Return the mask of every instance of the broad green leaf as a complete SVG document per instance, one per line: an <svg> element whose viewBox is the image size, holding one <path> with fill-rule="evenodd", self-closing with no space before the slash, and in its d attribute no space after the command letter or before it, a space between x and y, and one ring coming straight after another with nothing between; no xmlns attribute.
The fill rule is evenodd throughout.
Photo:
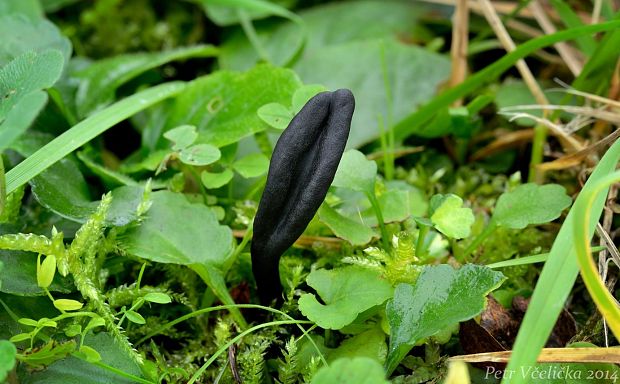
<svg viewBox="0 0 620 384"><path fill-rule="evenodd" d="M0 340L0 382L4 382L8 374L13 368L15 364L16 349L14 345L10 341L6 340Z"/></svg>
<svg viewBox="0 0 620 384"><path fill-rule="evenodd" d="M123 55L97 61L82 71L72 74L79 82L75 100L78 115L84 117L100 109L113 102L117 88L150 69L158 67L172 61L181 60L196 57L210 57L217 54L217 48L209 45L200 45L191 47L178 48L173 50L153 53L140 53Z"/></svg>
<svg viewBox="0 0 620 384"><path fill-rule="evenodd" d="M47 100L47 95L41 90L51 87L57 80L61 73L63 65L62 55L57 51L51 50L42 53L28 52L17 57L6 65L0 68L0 150L5 148L28 128Z"/></svg>
<svg viewBox="0 0 620 384"><path fill-rule="evenodd" d="M237 160L232 164L233 169L240 174L243 178L249 178L261 176L268 172L269 164L269 160L264 154L258 153L248 155Z"/></svg>
<svg viewBox="0 0 620 384"><path fill-rule="evenodd" d="M291 70L263 64L243 73L228 71L218 71L190 82L184 92L175 98L168 107L168 115L164 124L164 130L184 124L190 124L197 127L199 136L197 143L207 143L220 147L234 143L245 137L266 129L268 125L258 117L257 112L260 107L268 103L289 103L293 93L301 84L296 74Z"/></svg>
<svg viewBox="0 0 620 384"><path fill-rule="evenodd" d="M475 220L473 213L471 208L463 207L463 201L459 196L452 194L443 195L439 194L433 196L430 201L430 218L436 229L448 237L456 239L460 239L468 237L471 232L471 227Z"/></svg>
<svg viewBox="0 0 620 384"><path fill-rule="evenodd" d="M319 93L329 90L325 86L318 84L309 84L301 87L293 94L292 101L292 108L294 113L298 113L305 104L313 97Z"/></svg>
<svg viewBox="0 0 620 384"><path fill-rule="evenodd" d="M393 189L384 192L379 196L377 198L383 217L385 223L404 221L411 215L410 193L408 191L397 189ZM365 210L361 213L364 221L367 225L377 226L378 222L375 211L371 208Z"/></svg>
<svg viewBox="0 0 620 384"><path fill-rule="evenodd" d="M138 182L126 175L118 171L110 169L101 164L91 156L95 156L95 151L78 151L76 154L79 160L92 172L101 179L107 189L112 189L121 186L137 186Z"/></svg>
<svg viewBox="0 0 620 384"><path fill-rule="evenodd" d="M63 311L73 311L81 309L83 307L83 303L79 302L75 300L67 299L56 299L53 303L56 308Z"/></svg>
<svg viewBox="0 0 620 384"><path fill-rule="evenodd" d="M391 330L389 351L386 366L388 374L391 374L400 362L417 342L438 332L456 323L473 318L483 310L486 302L486 295L501 284L504 279L502 274L483 266L468 264L456 270L448 265L427 266L423 270L414 285L406 284L400 284L396 287L393 299L387 304L386 311Z"/></svg>
<svg viewBox="0 0 620 384"><path fill-rule="evenodd" d="M79 222L85 222L96 210L99 204L99 200L93 201L87 182L74 161L70 158L64 158L35 178L30 182L32 193L41 205L67 219ZM112 202L105 221L110 225L119 226L127 225L137 219L137 209L143 199L144 186L124 186L112 190Z"/></svg>
<svg viewBox="0 0 620 384"><path fill-rule="evenodd" d="M532 183L528 183L519 186L510 192L503 193L498 200L493 215L493 219L498 225L514 229L522 229L529 225L547 223L559 217L564 209L570 206L572 200L566 193L564 187L556 184L539 185Z"/></svg>
<svg viewBox="0 0 620 384"><path fill-rule="evenodd" d="M111 383L120 384L136 383L129 378L120 376L115 373L72 356L65 358L53 363L41 371L18 370L20 383L27 384L107 384ZM102 332L94 335L90 335L85 338L85 345L98 352L101 357L101 362L111 366L118 370L134 376L141 377L140 368L130 359L126 358L126 354L122 350L108 333Z"/></svg>
<svg viewBox="0 0 620 384"><path fill-rule="evenodd" d="M220 26L229 26L240 22L240 11L244 12L250 20L265 18L272 15L286 17L288 12L286 8L294 4L294 0L273 0L269 1L261 0L194 0L198 3L201 3L209 18L215 23Z"/></svg>
<svg viewBox="0 0 620 384"><path fill-rule="evenodd" d="M174 143L172 150L178 151L184 149L188 147L195 142L198 136L196 131L196 127L191 125L182 125L166 132L163 136Z"/></svg>
<svg viewBox="0 0 620 384"><path fill-rule="evenodd" d="M339 213L334 209L325 203L321 205L318 211L319 219L333 231L335 235L347 241L353 245L357 245L358 246L367 244L375 237L377 237L376 233L369 227L357 221L351 219Z"/></svg>
<svg viewBox="0 0 620 384"><path fill-rule="evenodd" d="M392 286L376 272L359 267L351 266L329 270L316 270L311 272L306 279L308 285L315 289L325 304L320 304L314 294L303 294L299 300L299 309L304 315L321 327L327 329L339 329L353 322L359 314L373 307L384 303L392 294Z"/></svg>
<svg viewBox="0 0 620 384"><path fill-rule="evenodd" d="M215 162L220 159L221 155L220 150L216 147L212 145L208 144L198 144L182 149L179 153L179 158L183 163L194 166L204 166Z"/></svg>
<svg viewBox="0 0 620 384"><path fill-rule="evenodd" d="M67 337L72 338L80 334L82 330L81 326L78 324L71 324L64 329L65 334Z"/></svg>
<svg viewBox="0 0 620 384"><path fill-rule="evenodd" d="M4 65L13 59L25 53L36 54L51 50L60 51L62 58L63 58L61 68L70 58L72 49L69 39L65 37L55 25L46 19L30 20L23 15L17 14L11 14L0 17L0 47L0 67Z"/></svg>
<svg viewBox="0 0 620 384"><path fill-rule="evenodd" d="M226 304L234 304L226 286L223 274L223 270L233 250L233 238L231 229L226 226L220 225L212 209L202 204L194 204L189 202L183 194L161 191L151 194L153 203L147 214L147 218L139 226L131 228L119 237L119 246L128 253L154 262L187 265L197 273L214 292L219 299ZM247 326L245 321L237 309L231 310L236 320L243 327Z"/></svg>
<svg viewBox="0 0 620 384"><path fill-rule="evenodd" d="M11 14L21 14L25 16L29 19L35 21L42 19L44 17L43 8L38 0L23 0L19 1L4 1L0 2L0 16L3 16ZM0 377L0 381L2 380Z"/></svg>
<svg viewBox="0 0 620 384"><path fill-rule="evenodd" d="M323 367L316 373L311 382L313 384L387 384L390 382L385 379L385 374L380 364L376 361L372 359L364 357L357 357L352 359L346 358L337 360L328 366Z"/></svg>
<svg viewBox="0 0 620 384"><path fill-rule="evenodd" d="M212 210L202 204L191 204L183 194L162 191L152 193L152 206L148 212L146 220L140 225L130 229L120 237L120 245L129 253L151 261L184 265L195 264L203 264L210 267L219 268L223 266L232 249L233 240L230 228L219 224Z"/></svg>
<svg viewBox="0 0 620 384"><path fill-rule="evenodd" d="M495 102L499 110L500 109L515 106L532 105L536 104L536 99L529 90L528 86L521 80L509 79L499 85L499 87L495 95ZM550 100L551 104L562 104L563 93L552 91L544 93L548 100ZM537 122L530 118L519 118L512 121L521 126L526 126L533 127ZM532 115L539 117L543 116L543 110L528 110L527 112ZM570 114L566 116L570 118Z"/></svg>
<svg viewBox="0 0 620 384"><path fill-rule="evenodd" d="M412 36L419 21L426 12L427 7L421 3L401 2L388 2L376 0L342 3L334 2L304 9L298 12L307 30L307 38L300 61L315 54L322 48L350 42L403 35ZM299 32L299 27L295 23L283 21L279 23L271 23L258 29L258 37L272 62L279 66L289 62L302 38ZM240 70L251 68L260 58L241 28L236 28L221 46L221 53L218 59L222 68Z"/></svg>
<svg viewBox="0 0 620 384"><path fill-rule="evenodd" d="M387 40L377 39L327 47L319 50L314 54L300 61L294 68L304 83L322 83L330 89L350 88L356 98L356 110L353 116L351 133L347 144L349 148L355 148L379 138L378 115L382 116L383 120L398 121L409 114L413 108L433 98L441 84L448 78L450 70L449 58L417 46L404 44L392 39ZM387 107L381 57L385 57L387 77L390 83L392 101L390 111Z"/></svg>
<svg viewBox="0 0 620 384"><path fill-rule="evenodd" d="M10 193L31 180L49 167L92 139L119 122L154 104L179 93L185 88L185 83L179 82L171 82L158 85L139 92L120 101L82 121L29 156L6 174L6 192Z"/></svg>
<svg viewBox="0 0 620 384"><path fill-rule="evenodd" d="M257 114L260 119L272 127L280 130L284 130L289 124L293 117L294 117L295 113L288 108L283 105L279 103L269 103L262 106L257 110Z"/></svg>
<svg viewBox="0 0 620 384"><path fill-rule="evenodd" d="M0 150L9 146L29 128L44 107L47 101L47 93L37 91L25 95L20 102L9 111L5 119L0 124Z"/></svg>
<svg viewBox="0 0 620 384"><path fill-rule="evenodd" d="M1 283L0 292L8 293L19 296L42 296L46 293L38 286L36 270L37 255L33 253L17 251L12 251L0 250L0 259L4 266L0 278ZM69 293L74 289L72 281L69 277L63 277L59 274L55 274L54 278L48 290L52 292Z"/></svg>
<svg viewBox="0 0 620 384"><path fill-rule="evenodd" d="M217 173L212 173L204 170L201 174L201 181L206 188L212 189L216 189L221 187L225 185L231 181L234 175L232 170L227 168L221 172Z"/></svg>
<svg viewBox="0 0 620 384"><path fill-rule="evenodd" d="M171 300L170 296L164 293L153 292L145 295L144 298L147 302L151 302L161 304L166 304L171 302Z"/></svg>
<svg viewBox="0 0 620 384"><path fill-rule="evenodd" d="M146 321L143 316L139 314L139 313L132 310L129 310L125 312L127 319L134 323L139 324L144 324L147 322Z"/></svg>
<svg viewBox="0 0 620 384"><path fill-rule="evenodd" d="M374 194L375 181L377 169L377 165L373 160L369 160L360 152L356 150L348 150L343 155L335 175L332 185L336 187L340 187L362 192L369 194Z"/></svg>
<svg viewBox="0 0 620 384"><path fill-rule="evenodd" d="M376 327L344 340L336 349L328 351L328 361L332 362L342 358L368 357L381 364L385 362L387 354L386 334L378 327Z"/></svg>

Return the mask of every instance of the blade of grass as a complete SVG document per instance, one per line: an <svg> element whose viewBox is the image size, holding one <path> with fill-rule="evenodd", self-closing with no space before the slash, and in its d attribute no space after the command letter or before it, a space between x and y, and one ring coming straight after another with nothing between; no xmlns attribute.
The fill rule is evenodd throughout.
<svg viewBox="0 0 620 384"><path fill-rule="evenodd" d="M574 207L569 213L556 238L539 278L532 297L515 342L511 360L506 369L510 371L520 371L521 367L532 366L548 338L569 294L576 279L579 270L576 256L574 235L575 215ZM578 197L576 205L580 203L598 181L614 171L620 157L620 141L617 141L605 154L584 186L582 192ZM601 194L594 199L592 206L592 215L588 223L582 223L592 233L595 227L605 202L605 195ZM514 377L505 377L502 383L524 383L526 379L524 375L514 375Z"/></svg>
<svg viewBox="0 0 620 384"><path fill-rule="evenodd" d="M620 181L620 172L614 172L599 180L589 190L582 194L583 198L578 201L573 208L575 212L574 223L574 236L576 244L576 251L580 269L583 280L591 296L597 307L606 320L616 339L620 340L620 309L599 275L597 267L592 258L592 253L590 241L593 231L580 223L591 222L591 208L594 203L595 199L606 198L608 189L613 184ZM593 215L598 220L599 215Z"/></svg>
<svg viewBox="0 0 620 384"><path fill-rule="evenodd" d="M274 321L260 324L246 330L241 333L225 344L221 347L195 372L188 382L188 384L192 384L196 382L208 367L225 351L232 345L236 343L245 336L251 333L260 329L269 327L274 326L286 325L291 324L314 324L310 321L296 320L284 320L280 321Z"/></svg>
<svg viewBox="0 0 620 384"><path fill-rule="evenodd" d="M184 82L170 82L146 89L117 102L82 121L56 138L20 163L6 174L6 193L10 193L36 176L52 165L97 136L121 121L169 97L179 94L186 87Z"/></svg>
<svg viewBox="0 0 620 384"><path fill-rule="evenodd" d="M465 97L482 86L495 80L519 60L538 50L562 41L575 39L580 36L611 30L620 27L620 19L603 23L578 27L543 36L530 40L519 46L512 52L505 55L499 60L479 71L459 85L444 92L434 98L428 103L415 112L406 117L393 127L396 140L402 140L413 133L423 133L422 129L437 111L447 107L458 99Z"/></svg>
<svg viewBox="0 0 620 384"><path fill-rule="evenodd" d="M571 28L579 27L584 25L580 18L573 10L570 5L565 2L560 0L551 0L550 2L560 17L560 19L566 27ZM590 35L583 35L575 39L580 51L588 57L592 56L597 45L597 41Z"/></svg>
<svg viewBox="0 0 620 384"><path fill-rule="evenodd" d="M522 257L514 259L507 260L486 265L489 268L499 268L530 264L544 262L548 260L549 252L540 254ZM605 247L600 246L592 248L592 252L597 252L601 251L605 249Z"/></svg>

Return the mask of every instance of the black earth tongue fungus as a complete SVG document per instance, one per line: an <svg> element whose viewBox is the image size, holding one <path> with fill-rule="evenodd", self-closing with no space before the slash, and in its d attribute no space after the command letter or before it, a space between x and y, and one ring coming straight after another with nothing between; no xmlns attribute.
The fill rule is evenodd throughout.
<svg viewBox="0 0 620 384"><path fill-rule="evenodd" d="M282 303L282 288L279 276L279 261L281 256L301 235L323 201L331 184L346 145L355 104L354 96L349 89L341 89L336 91L319 93L308 101L283 132L276 145L271 159L267 181L253 224L253 238L251 248L253 271L261 302L266 305L276 299L278 303Z"/></svg>

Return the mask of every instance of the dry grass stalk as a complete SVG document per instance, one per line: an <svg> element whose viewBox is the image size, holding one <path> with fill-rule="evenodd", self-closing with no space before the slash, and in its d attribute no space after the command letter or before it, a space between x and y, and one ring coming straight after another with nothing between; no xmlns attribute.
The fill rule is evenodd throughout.
<svg viewBox="0 0 620 384"><path fill-rule="evenodd" d="M575 51L565 42L561 42L554 45L554 46L564 61L566 65L576 78L581 72L583 68L583 63L580 59ZM543 8L538 1L534 0L530 2L529 7L533 15L537 22L546 34L551 34L557 32L556 28L547 16Z"/></svg>
<svg viewBox="0 0 620 384"><path fill-rule="evenodd" d="M620 348L543 348L537 360L540 363L616 363L620 361ZM500 363L507 363L511 356L511 351L502 351L500 352L491 352L467 355L455 356L448 359L451 361L462 361L470 363L495 362Z"/></svg>

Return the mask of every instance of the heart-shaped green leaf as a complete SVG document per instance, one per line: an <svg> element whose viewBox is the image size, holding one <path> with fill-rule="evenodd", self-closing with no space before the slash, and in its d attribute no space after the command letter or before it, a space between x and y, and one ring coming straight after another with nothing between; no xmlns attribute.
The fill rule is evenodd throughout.
<svg viewBox="0 0 620 384"><path fill-rule="evenodd" d="M319 269L311 272L306 279L307 283L316 290L325 304L319 303L314 294L303 294L299 300L299 308L304 315L321 327L327 329L339 329L353 322L359 314L373 307L384 303L392 294L392 286L375 271L353 266L330 270Z"/></svg>

